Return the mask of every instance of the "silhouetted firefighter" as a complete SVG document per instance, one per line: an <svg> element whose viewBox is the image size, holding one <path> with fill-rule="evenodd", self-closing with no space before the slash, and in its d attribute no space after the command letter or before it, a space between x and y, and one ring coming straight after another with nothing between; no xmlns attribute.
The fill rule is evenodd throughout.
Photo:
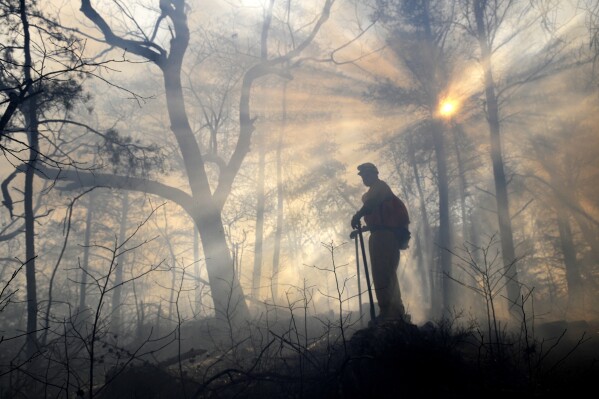
<svg viewBox="0 0 599 399"><path fill-rule="evenodd" d="M377 299L380 310L377 320L400 320L409 321L402 302L400 290L396 273L400 258L400 250L407 249L410 236L408 226L410 222L407 210L404 204L392 191L388 184L378 178L379 171L373 163L365 163L358 166L358 173L362 178L364 185L370 188L362 197L363 205L351 219L351 226L356 230L351 233L350 237L355 239L358 235L362 241L361 231L370 231L370 236L368 244L372 274ZM366 226L362 229L361 222L363 216ZM371 304L371 318L374 312ZM365 254L363 250L365 265L366 263ZM368 272L366 268L367 278Z"/></svg>

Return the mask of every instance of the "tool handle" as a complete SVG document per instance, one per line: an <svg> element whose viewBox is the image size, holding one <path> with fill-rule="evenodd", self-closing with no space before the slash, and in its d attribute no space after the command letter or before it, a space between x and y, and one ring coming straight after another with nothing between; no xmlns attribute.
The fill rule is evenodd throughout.
<svg viewBox="0 0 599 399"><path fill-rule="evenodd" d="M361 322L362 322L363 315L362 300L361 280L360 271L360 266L358 242L358 239L357 232L355 236L354 234L355 250L356 263L357 271L358 293L359 307L359 314Z"/></svg>
<svg viewBox="0 0 599 399"><path fill-rule="evenodd" d="M374 304L371 287L368 265L363 237L361 224L358 224L357 227L358 235L360 242L363 259L364 266L366 278L369 297L370 303L370 312L371 320L375 320L375 311Z"/></svg>

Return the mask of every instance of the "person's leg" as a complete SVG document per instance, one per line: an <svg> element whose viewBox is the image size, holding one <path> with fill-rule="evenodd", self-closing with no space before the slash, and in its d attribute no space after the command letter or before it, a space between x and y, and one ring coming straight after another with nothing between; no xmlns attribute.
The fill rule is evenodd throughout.
<svg viewBox="0 0 599 399"><path fill-rule="evenodd" d="M388 269L390 272L388 276L389 282L389 293L390 297L389 312L389 317L396 319L403 318L405 315L405 308L404 308L401 296L401 292L397 276L397 271L400 258L400 252L394 245L388 253L390 254L389 258Z"/></svg>
<svg viewBox="0 0 599 399"><path fill-rule="evenodd" d="M394 235L389 231L384 230L372 232L369 242L369 246L374 287L380 310L380 318L401 318L405 312L402 304L400 291L396 273L399 261L399 253Z"/></svg>

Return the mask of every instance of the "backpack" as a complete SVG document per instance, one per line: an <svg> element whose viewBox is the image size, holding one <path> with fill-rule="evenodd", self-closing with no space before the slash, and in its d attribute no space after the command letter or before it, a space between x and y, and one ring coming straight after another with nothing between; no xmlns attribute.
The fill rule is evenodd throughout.
<svg viewBox="0 0 599 399"><path fill-rule="evenodd" d="M392 196L383 201L380 205L380 211L381 219L386 227L407 227L410 223L409 215L406 207L403 201L394 194Z"/></svg>
<svg viewBox="0 0 599 399"><path fill-rule="evenodd" d="M386 200L382 202L379 209L381 218L385 226L392 229L398 242L400 251L409 248L409 242L411 238L411 233L408 228L410 221L407 209L403 201L393 193L392 196Z"/></svg>

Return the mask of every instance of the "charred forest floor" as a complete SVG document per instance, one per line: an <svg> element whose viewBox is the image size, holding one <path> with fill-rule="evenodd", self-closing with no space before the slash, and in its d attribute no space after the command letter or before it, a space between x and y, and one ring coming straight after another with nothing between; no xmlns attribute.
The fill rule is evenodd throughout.
<svg viewBox="0 0 599 399"><path fill-rule="evenodd" d="M400 321L374 323L334 341L329 337L302 347L291 335L275 335L257 350L241 343L234 348L228 348L229 353L236 352L235 356L217 359L209 352L167 367L147 363L130 367L124 370L106 386L98 396L104 398L387 398L413 397L434 398L509 398L552 397L560 395L581 395L595 390L599 371L599 325L585 323L581 326L565 323L548 326L543 337L532 339L519 333L502 335L493 341L486 339L475 329L457 329L448 324L431 322L418 326Z"/></svg>

